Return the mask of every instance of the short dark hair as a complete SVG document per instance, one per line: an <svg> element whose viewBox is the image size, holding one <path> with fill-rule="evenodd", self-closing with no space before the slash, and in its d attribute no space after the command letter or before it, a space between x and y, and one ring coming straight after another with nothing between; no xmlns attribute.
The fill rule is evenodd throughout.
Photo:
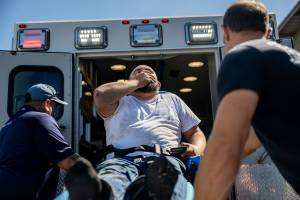
<svg viewBox="0 0 300 200"><path fill-rule="evenodd" d="M262 3L254 1L249 1L242 0L244 1L239 1L231 5L227 10L224 16L223 21L223 27L227 27L231 29L232 31L237 32L250 30L255 31L260 31L264 33L267 31L269 20L268 10L267 9Z"/></svg>

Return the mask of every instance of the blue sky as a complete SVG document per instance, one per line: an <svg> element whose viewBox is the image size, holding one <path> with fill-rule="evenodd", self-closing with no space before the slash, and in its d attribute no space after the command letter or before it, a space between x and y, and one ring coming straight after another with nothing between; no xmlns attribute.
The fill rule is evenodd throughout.
<svg viewBox="0 0 300 200"><path fill-rule="evenodd" d="M11 49L11 39L13 35L13 26L15 22L26 21L68 20L87 19L120 18L148 17L161 16L165 16L169 17L173 16L220 15L224 14L227 7L235 1L233 0L105 0L107 1L101 0L0 0L0 50L7 50ZM268 10L276 13L278 21L281 22L287 14L299 0L262 0L262 2L270 9Z"/></svg>

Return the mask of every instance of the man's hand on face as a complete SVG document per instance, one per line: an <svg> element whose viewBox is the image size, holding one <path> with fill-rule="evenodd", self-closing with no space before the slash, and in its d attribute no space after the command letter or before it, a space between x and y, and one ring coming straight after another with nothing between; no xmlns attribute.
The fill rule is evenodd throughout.
<svg viewBox="0 0 300 200"><path fill-rule="evenodd" d="M141 88L145 87L147 85L152 82L155 83L156 81L155 76L152 74L148 72L146 71L148 70L142 70L136 73L135 74L133 78L134 79L138 81L138 87Z"/></svg>

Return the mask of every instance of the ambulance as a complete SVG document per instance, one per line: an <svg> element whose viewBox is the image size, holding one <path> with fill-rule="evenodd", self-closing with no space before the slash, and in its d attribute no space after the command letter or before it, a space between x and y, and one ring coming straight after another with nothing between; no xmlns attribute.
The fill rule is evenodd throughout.
<svg viewBox="0 0 300 200"><path fill-rule="evenodd" d="M217 98L216 81L220 63L224 54L223 47L222 16L193 16L191 17L163 17L132 19L115 19L71 21L23 22L15 24L11 51L0 51L0 124L4 124L24 103L24 93L32 85L38 83L44 83L52 85L58 92L58 96L68 102L68 106L60 106L55 113L55 117L64 136L75 151L88 158L93 160L95 151L105 147L105 131L103 121L96 113L93 103L93 91L97 86L109 82L127 79L132 69L138 65L143 64L149 65L155 70L162 85L161 90L174 93L181 97L193 111L202 121L200 127L208 138L211 130L218 102ZM275 14L271 14L270 26L272 30L271 39L279 40Z"/></svg>

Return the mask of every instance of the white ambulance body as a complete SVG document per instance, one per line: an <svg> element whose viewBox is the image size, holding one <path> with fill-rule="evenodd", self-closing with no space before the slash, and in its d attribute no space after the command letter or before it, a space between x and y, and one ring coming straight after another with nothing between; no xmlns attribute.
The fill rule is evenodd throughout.
<svg viewBox="0 0 300 200"><path fill-rule="evenodd" d="M68 142L74 147L76 151L80 151L80 140L96 143L101 148L105 143L105 135L102 119L96 115L92 102L92 93L94 88L104 83L128 78L130 71L139 64L146 64L154 67L162 84L162 90L172 92L180 96L202 120L202 127L205 131L209 131L212 125L213 117L217 102L216 89L216 77L221 58L221 48L223 44L221 25L222 16L210 16L208 17L186 17L142 19L79 21L33 22L16 23L13 41L13 50L9 52L1 52L1 82L0 86L3 93L0 98L2 102L0 106L0 123L2 124L25 103L23 94L30 85L40 82L52 85L59 91L59 95L70 104L60 109L56 117ZM192 79L187 83L183 78Z"/></svg>

